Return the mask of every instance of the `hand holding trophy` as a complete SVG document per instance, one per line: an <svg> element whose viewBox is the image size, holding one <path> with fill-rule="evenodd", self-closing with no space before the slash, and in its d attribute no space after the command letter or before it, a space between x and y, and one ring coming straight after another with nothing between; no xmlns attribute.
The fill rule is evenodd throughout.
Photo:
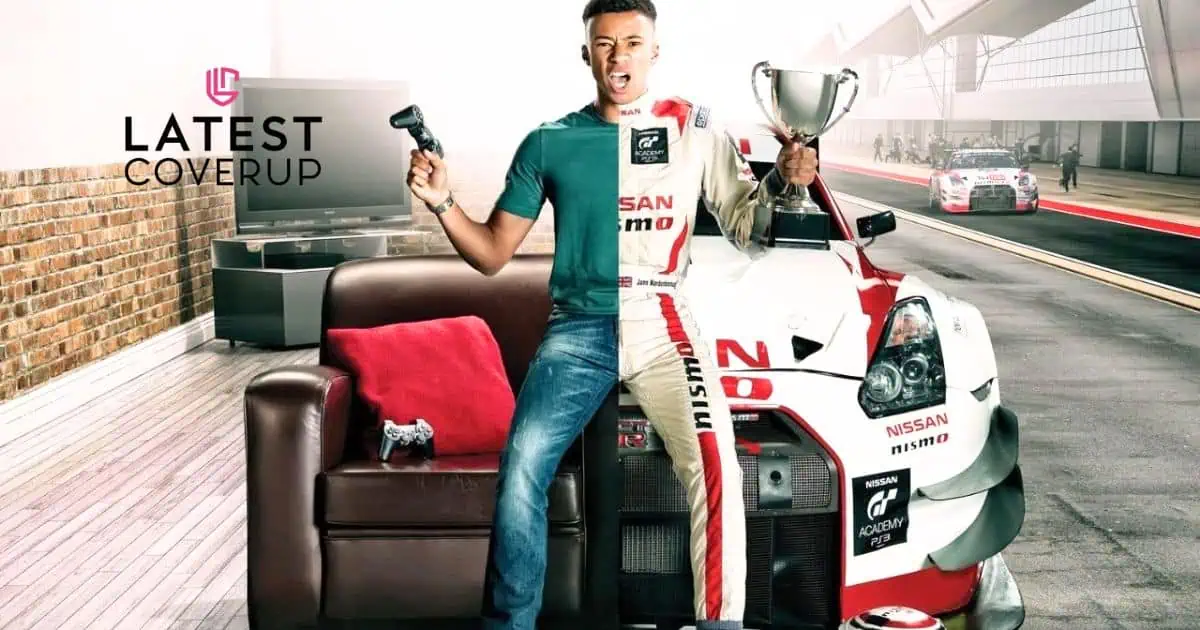
<svg viewBox="0 0 1200 630"><path fill-rule="evenodd" d="M798 142L805 145L827 132L849 112L859 90L859 76L848 67L837 74L772 68L767 60L754 65L752 72L752 88L756 101L777 137L785 141ZM793 186L789 182L774 203L776 212L801 214L821 211L811 199L806 188ZM853 90L846 104L837 116L833 117L839 88L852 78L854 82ZM770 106L765 103L758 90L758 80L760 73L770 79Z"/></svg>

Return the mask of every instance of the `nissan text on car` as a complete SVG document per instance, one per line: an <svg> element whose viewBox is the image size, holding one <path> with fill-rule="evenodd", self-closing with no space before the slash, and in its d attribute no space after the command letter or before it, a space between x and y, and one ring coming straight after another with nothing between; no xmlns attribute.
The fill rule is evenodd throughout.
<svg viewBox="0 0 1200 630"><path fill-rule="evenodd" d="M1023 599L1001 553L1021 530L1026 507L1018 453L1018 417L1002 405L996 361L987 326L977 307L938 291L918 278L876 267L865 253L867 242L897 228L892 212L860 217L852 227L819 176L809 190L823 213L776 216L767 252L751 257L733 248L704 207L698 209L685 292L734 413L747 514L748 575L745 623L748 628L836 627L862 612L889 606L910 607L941 619L951 628L1013 630L1024 623ZM673 478L660 442L631 397L621 394L620 451L625 478L622 514L622 617L653 617L659 628L679 627L660 618L668 606L690 613L687 530L661 525L652 515L670 510L686 513L682 487ZM779 146L770 136L732 137L760 179L770 170ZM1003 152L972 152L984 164L1007 164ZM994 172L1008 177L1020 171L1014 167L968 171L972 178Z"/></svg>
<svg viewBox="0 0 1200 630"><path fill-rule="evenodd" d="M952 213L985 212L1009 212L1032 213L1038 210L1038 183L1035 175L1022 167L1012 151L1003 149L968 149L953 151L943 164L935 164L929 180L929 202L931 210Z"/></svg>

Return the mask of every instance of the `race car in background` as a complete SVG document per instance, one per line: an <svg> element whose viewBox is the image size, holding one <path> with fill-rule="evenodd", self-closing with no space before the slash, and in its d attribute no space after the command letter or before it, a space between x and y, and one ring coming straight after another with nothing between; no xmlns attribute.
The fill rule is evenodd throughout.
<svg viewBox="0 0 1200 630"><path fill-rule="evenodd" d="M953 629L1014 630L1024 624L1023 598L1001 554L1020 532L1026 508L1018 456L1018 417L1002 404L995 355L985 320L976 307L933 288L917 277L880 268L867 257L865 242L897 229L890 211L856 218L845 215L820 177L809 190L821 213L775 216L767 252L751 258L733 249L705 208L697 209L685 294L733 410L747 515L748 574L745 623L752 628L838 628L882 607L908 607L935 616ZM630 395L620 396L619 455L624 476L620 599L622 620L670 630L690 624L691 600L686 501L660 439ZM731 139L760 179L771 169L780 145L770 135L733 131Z"/></svg>
<svg viewBox="0 0 1200 630"><path fill-rule="evenodd" d="M963 149L953 151L943 164L935 164L929 180L929 205L931 210L951 213L1004 212L1032 213L1037 212L1039 201L1037 176L1021 166L1013 152L1005 149Z"/></svg>

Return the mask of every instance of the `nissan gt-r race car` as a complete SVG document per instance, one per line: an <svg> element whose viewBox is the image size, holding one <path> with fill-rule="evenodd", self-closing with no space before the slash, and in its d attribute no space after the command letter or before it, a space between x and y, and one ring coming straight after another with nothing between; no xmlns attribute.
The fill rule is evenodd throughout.
<svg viewBox="0 0 1200 630"><path fill-rule="evenodd" d="M1003 149L964 149L954 151L941 166L936 164L929 181L929 202L931 210L952 213L985 212L1011 212L1032 213L1037 211L1039 202L1037 177L1021 166L1012 151Z"/></svg>
<svg viewBox="0 0 1200 630"><path fill-rule="evenodd" d="M770 249L753 259L733 249L705 210L698 210L685 291L734 412L747 522L748 567L745 624L747 628L935 627L922 625L890 625L890 610L914 609L941 620L949 628L1013 630L1024 623L1024 602L1001 553L1018 534L1024 519L1023 483L1018 463L1018 418L1001 404L996 362L986 323L976 307L936 290L918 278L875 267L821 179L809 189L823 213L776 216ZM691 592L686 502L660 441L630 396L621 394L620 457L624 478L620 598L623 620L673 629L690 623ZM753 153L748 139L738 142L760 178L770 169L779 145L771 138L756 138L763 148ZM857 236L870 239L896 228L894 215L883 213L857 219Z"/></svg>

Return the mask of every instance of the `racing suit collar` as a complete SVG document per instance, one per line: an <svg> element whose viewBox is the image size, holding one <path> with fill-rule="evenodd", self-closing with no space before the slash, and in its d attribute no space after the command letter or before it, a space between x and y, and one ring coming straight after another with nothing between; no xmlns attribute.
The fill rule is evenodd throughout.
<svg viewBox="0 0 1200 630"><path fill-rule="evenodd" d="M636 100L630 103L619 107L620 116L622 119L630 117L636 117L648 112L650 112L655 101L651 91L648 88L645 93ZM584 107L583 111L599 122L610 125L619 124L608 121L600 114L596 101L593 101Z"/></svg>
<svg viewBox="0 0 1200 630"><path fill-rule="evenodd" d="M640 97L631 103L620 106L620 112L622 120L628 117L638 117L649 113L653 106L655 99L652 91L648 89Z"/></svg>

